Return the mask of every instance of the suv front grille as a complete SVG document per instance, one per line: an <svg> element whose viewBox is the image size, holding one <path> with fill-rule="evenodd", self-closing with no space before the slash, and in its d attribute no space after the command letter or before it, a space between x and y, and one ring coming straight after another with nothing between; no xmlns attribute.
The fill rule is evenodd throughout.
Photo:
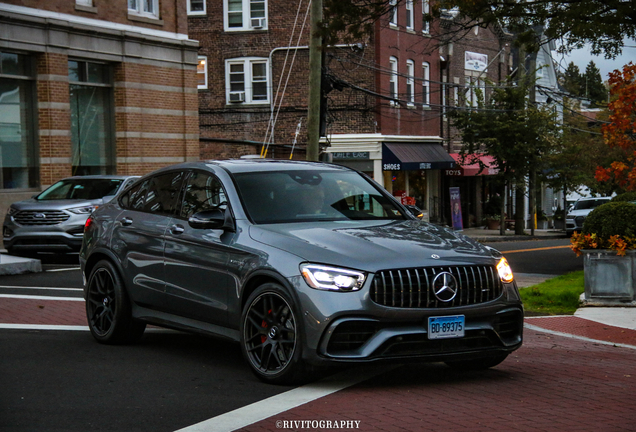
<svg viewBox="0 0 636 432"><path fill-rule="evenodd" d="M46 210L42 211L36 210L30 210L26 211L20 211L13 215L13 218L15 222L21 225L56 225L69 219L70 216L66 212L55 210Z"/></svg>
<svg viewBox="0 0 636 432"><path fill-rule="evenodd" d="M387 270L378 272L374 278L371 289L371 298L375 303L385 306L405 308L442 308L478 304L491 301L499 297L503 291L503 285L494 266L446 266ZM458 289L455 298L448 302L444 302L437 299L434 292L433 283L436 276L443 272L451 273L457 281Z"/></svg>

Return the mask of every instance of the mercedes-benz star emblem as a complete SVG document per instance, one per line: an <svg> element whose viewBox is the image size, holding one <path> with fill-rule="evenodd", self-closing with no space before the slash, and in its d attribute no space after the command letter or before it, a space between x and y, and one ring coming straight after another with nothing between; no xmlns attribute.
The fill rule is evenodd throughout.
<svg viewBox="0 0 636 432"><path fill-rule="evenodd" d="M437 299L442 302L450 302L456 297L458 289L458 284L455 276L448 272L442 272L435 277L433 281L433 286L434 294Z"/></svg>

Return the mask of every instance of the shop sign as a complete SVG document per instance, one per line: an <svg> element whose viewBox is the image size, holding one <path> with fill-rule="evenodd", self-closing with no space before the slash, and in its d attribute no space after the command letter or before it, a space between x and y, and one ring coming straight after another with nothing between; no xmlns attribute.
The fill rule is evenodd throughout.
<svg viewBox="0 0 636 432"><path fill-rule="evenodd" d="M463 168L459 167L457 167L457 168L445 170L445 175L448 176L463 176L464 174Z"/></svg>
<svg viewBox="0 0 636 432"><path fill-rule="evenodd" d="M452 225L454 230L463 230L463 223L461 207L460 188L458 187L449 187L451 208L452 220Z"/></svg>
<svg viewBox="0 0 636 432"><path fill-rule="evenodd" d="M369 159L369 152L334 152L335 153L332 153L334 161L335 160L365 160Z"/></svg>
<svg viewBox="0 0 636 432"><path fill-rule="evenodd" d="M488 56L489 55L465 51L465 69L470 70L482 72L486 71L488 63Z"/></svg>

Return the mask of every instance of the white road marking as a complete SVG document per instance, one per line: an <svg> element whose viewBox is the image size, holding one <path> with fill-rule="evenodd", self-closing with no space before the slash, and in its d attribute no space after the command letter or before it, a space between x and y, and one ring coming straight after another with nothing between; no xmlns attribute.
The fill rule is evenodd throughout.
<svg viewBox="0 0 636 432"><path fill-rule="evenodd" d="M525 323L524 327L530 330L539 331L550 334L584 341L603 345L614 346L632 349L636 349L636 346L626 344L610 342L588 338L586 337L569 334L551 330L546 329L530 324Z"/></svg>
<svg viewBox="0 0 636 432"><path fill-rule="evenodd" d="M36 287L14 286L8 286L0 285L0 289L29 289L36 290L34 289L41 290L52 290L73 291L83 291L83 289L81 288L74 288L52 287Z"/></svg>
<svg viewBox="0 0 636 432"><path fill-rule="evenodd" d="M37 330L50 330L83 331L88 331L90 327L86 326L57 325L24 324L8 324L0 323L0 329Z"/></svg>
<svg viewBox="0 0 636 432"><path fill-rule="evenodd" d="M55 269L45 270L45 272L57 272L70 271L81 270L81 268L79 267L75 267L71 268L63 268Z"/></svg>
<svg viewBox="0 0 636 432"><path fill-rule="evenodd" d="M307 403L352 386L398 367L399 365L389 367L367 366L345 371L319 381L299 387L269 398L246 406L199 423L182 429L175 432L230 432L271 417Z"/></svg>
<svg viewBox="0 0 636 432"><path fill-rule="evenodd" d="M41 300L45 300L68 301L79 301L84 302L84 298L72 297L64 297L42 296L22 295L4 294L0 294L0 298L13 298L18 299Z"/></svg>

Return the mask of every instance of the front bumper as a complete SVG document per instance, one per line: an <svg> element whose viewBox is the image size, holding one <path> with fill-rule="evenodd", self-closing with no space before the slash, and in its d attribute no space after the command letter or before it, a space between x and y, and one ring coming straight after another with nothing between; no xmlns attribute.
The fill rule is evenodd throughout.
<svg viewBox="0 0 636 432"><path fill-rule="evenodd" d="M481 358L495 354L512 352L522 346L524 313L515 282L505 285L502 294L496 298L482 303L452 307L409 308L384 306L372 301L369 291L364 288L358 292L340 293L301 289L300 298L306 342L303 357L310 364L373 362L388 360L407 361L412 360L430 362ZM464 337L441 339L428 339L428 317L463 315L465 320Z"/></svg>
<svg viewBox="0 0 636 432"><path fill-rule="evenodd" d="M21 226L14 223L5 223L3 227L3 241L4 247L8 250L27 252L76 252L80 250L82 244L84 223L81 220L76 223L53 226Z"/></svg>

